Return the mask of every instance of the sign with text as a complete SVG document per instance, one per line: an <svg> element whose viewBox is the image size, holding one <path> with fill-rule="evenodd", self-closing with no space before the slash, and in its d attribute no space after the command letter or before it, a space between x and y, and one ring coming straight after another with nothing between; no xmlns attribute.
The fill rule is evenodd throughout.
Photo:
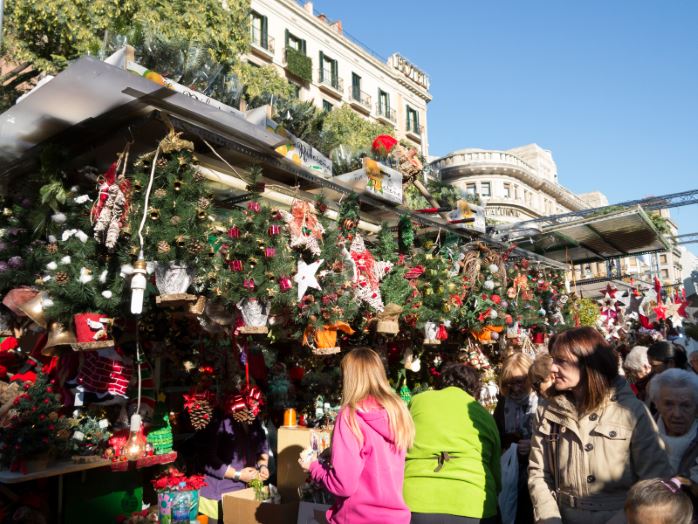
<svg viewBox="0 0 698 524"><path fill-rule="evenodd" d="M334 180L352 189L357 192L365 192L392 203L397 204L403 204L403 178L401 173L391 168L370 159L364 158L364 168L335 177Z"/></svg>
<svg viewBox="0 0 698 524"><path fill-rule="evenodd" d="M287 143L281 145L275 149L279 154L291 160L296 164L310 170L315 174L324 178L330 178L332 175L332 161L310 145L288 132L280 125L270 119L266 119L266 127L271 131L287 139Z"/></svg>

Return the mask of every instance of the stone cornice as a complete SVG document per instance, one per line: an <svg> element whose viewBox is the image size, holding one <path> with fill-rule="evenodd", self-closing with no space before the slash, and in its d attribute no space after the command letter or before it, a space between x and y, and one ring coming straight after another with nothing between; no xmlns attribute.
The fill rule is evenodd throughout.
<svg viewBox="0 0 698 524"><path fill-rule="evenodd" d="M437 169L444 181L452 181L470 176L503 175L516 179L534 189L542 191L552 197L561 205L572 211L589 208L587 204L573 193L560 185L538 177L531 166L514 155L503 151L466 151L453 153L435 161L431 164L432 168Z"/></svg>

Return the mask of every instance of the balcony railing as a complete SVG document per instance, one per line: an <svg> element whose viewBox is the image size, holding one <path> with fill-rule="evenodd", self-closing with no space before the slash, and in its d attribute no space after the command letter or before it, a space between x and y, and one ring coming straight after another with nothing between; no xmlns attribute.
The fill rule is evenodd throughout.
<svg viewBox="0 0 698 524"><path fill-rule="evenodd" d="M333 77L331 70L318 70L318 80L320 87L330 88L329 90L340 97L342 96L344 89L343 80L337 77Z"/></svg>
<svg viewBox="0 0 698 524"><path fill-rule="evenodd" d="M366 110L370 111L371 107L371 96L368 94L356 88L352 88L351 97L351 103L356 105L357 104L361 106Z"/></svg>
<svg viewBox="0 0 698 524"><path fill-rule="evenodd" d="M424 126L422 125L415 126L408 124L406 131L407 135L420 141L421 141L422 137L424 133Z"/></svg>
<svg viewBox="0 0 698 524"><path fill-rule="evenodd" d="M396 124L397 120L395 110L385 107L380 104L376 105L376 115L378 118L393 124Z"/></svg>
<svg viewBox="0 0 698 524"><path fill-rule="evenodd" d="M258 28L252 27L251 30L251 42L253 49L257 49L262 50L266 54L274 56L275 48L275 39L267 34L266 38L262 38L262 32Z"/></svg>

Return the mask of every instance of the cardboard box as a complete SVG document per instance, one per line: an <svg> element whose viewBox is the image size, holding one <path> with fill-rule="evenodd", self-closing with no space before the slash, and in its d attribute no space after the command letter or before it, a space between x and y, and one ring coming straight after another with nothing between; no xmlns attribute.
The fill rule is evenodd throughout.
<svg viewBox="0 0 698 524"><path fill-rule="evenodd" d="M222 500L224 524L296 524L298 509L298 502L276 504L256 501L254 491L251 487L241 490L224 494Z"/></svg>
<svg viewBox="0 0 698 524"><path fill-rule="evenodd" d="M326 512L331 506L307 502L300 502L298 514L297 524L328 524L326 517Z"/></svg>
<svg viewBox="0 0 698 524"><path fill-rule="evenodd" d="M298 488L305 483L307 476L298 463L300 452L307 448L312 446L319 454L330 445L331 434L329 430L310 429L301 426L294 428L283 427L279 428L277 436L277 454L276 458L277 476L277 487L283 501L299 501Z"/></svg>

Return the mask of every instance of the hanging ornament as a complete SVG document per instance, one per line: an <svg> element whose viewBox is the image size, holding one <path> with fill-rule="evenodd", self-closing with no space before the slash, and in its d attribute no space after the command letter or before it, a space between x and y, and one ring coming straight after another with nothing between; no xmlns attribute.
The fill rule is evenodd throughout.
<svg viewBox="0 0 698 524"><path fill-rule="evenodd" d="M494 281L490 280L486 280L483 285L484 288L491 291L492 290L494 289L495 285Z"/></svg>
<svg viewBox="0 0 698 524"><path fill-rule="evenodd" d="M232 239L238 239L240 236L240 228L236 226L231 226L228 230L228 237Z"/></svg>
<svg viewBox="0 0 698 524"><path fill-rule="evenodd" d="M311 264L306 264L303 260L299 260L297 273L294 277L294 281L298 286L298 301L300 301L305 294L308 288L313 288L321 291L320 285L317 280L316 273L324 261L323 259L322 259Z"/></svg>
<svg viewBox="0 0 698 524"><path fill-rule="evenodd" d="M287 277L283 277L279 278L279 287L282 292L284 292L288 291L292 288L292 284L290 279Z"/></svg>
<svg viewBox="0 0 698 524"><path fill-rule="evenodd" d="M176 180L173 184L173 190L176 192L180 192L182 188L183 184L182 180Z"/></svg>
<svg viewBox="0 0 698 524"><path fill-rule="evenodd" d="M382 279L392 270L393 264L387 261L376 261L371 253L365 246L364 241L361 235L356 233L349 248L349 259L353 267L353 283L356 295L358 299L366 303L375 310L380 312L384 310L379 284Z"/></svg>
<svg viewBox="0 0 698 524"><path fill-rule="evenodd" d="M264 256L267 258L272 258L276 256L276 248L272 247L268 247L264 248Z"/></svg>
<svg viewBox="0 0 698 524"><path fill-rule="evenodd" d="M235 259L237 260L232 260L228 262L229 268L231 271L235 271L240 272L244 270L243 265L243 260L239 260Z"/></svg>
<svg viewBox="0 0 698 524"><path fill-rule="evenodd" d="M157 249L158 253L162 254L166 254L170 252L171 248L170 244L166 241L162 240L160 241L159 241L157 245Z"/></svg>
<svg viewBox="0 0 698 524"><path fill-rule="evenodd" d="M258 214L261 210L261 205L256 201L250 201L252 202L248 202L247 207L248 210Z"/></svg>
<svg viewBox="0 0 698 524"><path fill-rule="evenodd" d="M497 274L499 270L499 267L495 264L490 264L488 267L489 272L494 275L495 274Z"/></svg>
<svg viewBox="0 0 698 524"><path fill-rule="evenodd" d="M181 248L185 246L187 242L187 237L184 235L178 235L175 239L175 243L178 248Z"/></svg>
<svg viewBox="0 0 698 524"><path fill-rule="evenodd" d="M243 288L250 290L254 290L255 288L255 283L253 279L243 279Z"/></svg>
<svg viewBox="0 0 698 524"><path fill-rule="evenodd" d="M66 284L70 281L70 277L68 273L60 271L55 274L54 279L56 283L56 284L61 285L61 286Z"/></svg>
<svg viewBox="0 0 698 524"><path fill-rule="evenodd" d="M158 208L151 207L149 210L149 216L151 220L155 221L159 220L160 216L160 212Z"/></svg>
<svg viewBox="0 0 698 524"><path fill-rule="evenodd" d="M276 236L280 234L281 232L281 226L277 224L275 224L269 226L268 231L269 236Z"/></svg>
<svg viewBox="0 0 698 524"><path fill-rule="evenodd" d="M285 211L280 211L281 217L287 225L289 229L291 241L290 246L295 249L306 249L315 256L319 256L321 252L320 243L324 233L324 228L321 223L317 220L315 209L312 203L300 200L294 200L291 206L290 213ZM272 235L271 229L278 226L271 225L269 229L269 234Z"/></svg>

